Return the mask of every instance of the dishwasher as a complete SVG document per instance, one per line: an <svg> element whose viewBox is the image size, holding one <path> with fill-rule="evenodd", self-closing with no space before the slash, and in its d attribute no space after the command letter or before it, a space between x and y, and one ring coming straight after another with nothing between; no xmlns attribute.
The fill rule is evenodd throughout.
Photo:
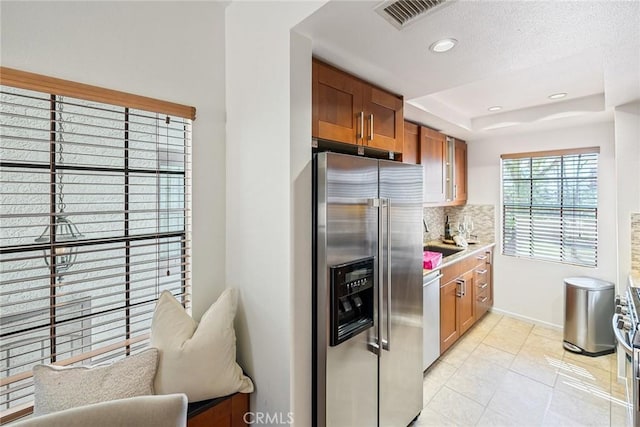
<svg viewBox="0 0 640 427"><path fill-rule="evenodd" d="M427 369L440 355L440 280L442 276L439 269L429 273L423 277L423 371Z"/></svg>

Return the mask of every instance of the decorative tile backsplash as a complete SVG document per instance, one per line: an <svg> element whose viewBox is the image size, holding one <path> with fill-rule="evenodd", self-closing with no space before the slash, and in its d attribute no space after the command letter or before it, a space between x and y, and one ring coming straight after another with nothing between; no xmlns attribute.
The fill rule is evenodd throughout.
<svg viewBox="0 0 640 427"><path fill-rule="evenodd" d="M455 232L457 233L456 227L458 222L462 220L465 215L474 222L474 229L471 234L478 236L478 240L485 242L494 242L496 238L495 233L495 207L492 205L463 205L465 206L447 207L430 207L424 208L424 218L430 231L424 233L424 241L438 240L444 233L445 217L448 215Z"/></svg>
<svg viewBox="0 0 640 427"><path fill-rule="evenodd" d="M495 207L492 205L462 205L464 206L445 207L445 216L448 215L450 221L455 229L458 223L462 221L465 215L473 222L474 230L470 233L477 236L478 240L484 242L493 242L496 240L495 231Z"/></svg>
<svg viewBox="0 0 640 427"><path fill-rule="evenodd" d="M632 271L640 272L640 213L632 213L631 216L631 265Z"/></svg>
<svg viewBox="0 0 640 427"><path fill-rule="evenodd" d="M423 228L423 236L424 242L435 240L439 240L440 236L444 234L444 228L445 220L444 207L429 207L424 209L424 215L423 217L427 225L429 232L424 232Z"/></svg>

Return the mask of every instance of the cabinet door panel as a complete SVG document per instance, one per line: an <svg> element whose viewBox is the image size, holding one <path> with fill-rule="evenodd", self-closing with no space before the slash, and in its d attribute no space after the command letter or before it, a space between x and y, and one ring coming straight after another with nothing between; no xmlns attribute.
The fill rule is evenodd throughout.
<svg viewBox="0 0 640 427"><path fill-rule="evenodd" d="M375 120L373 128L374 142L376 137L382 137L395 140L397 133L398 133L395 124L396 115L395 111L384 106L373 103L369 107L369 114L373 114ZM370 128L368 132L370 135Z"/></svg>
<svg viewBox="0 0 640 427"><path fill-rule="evenodd" d="M365 145L384 150L396 152L402 152L403 138L403 103L402 99L374 87L368 86L365 90L364 100L366 100L365 107L366 122L365 136Z"/></svg>
<svg viewBox="0 0 640 427"><path fill-rule="evenodd" d="M206 427L211 426L228 427L232 427L231 421L232 409L232 403L230 398L221 403L187 420L187 427Z"/></svg>
<svg viewBox="0 0 640 427"><path fill-rule="evenodd" d="M457 315L457 285L455 281L452 281L440 287L440 354L444 353L460 336L458 328Z"/></svg>
<svg viewBox="0 0 640 427"><path fill-rule="evenodd" d="M404 124L403 149L402 150L402 160L404 163L415 164L419 164L419 126L410 122L405 121Z"/></svg>
<svg viewBox="0 0 640 427"><path fill-rule="evenodd" d="M353 107L354 100L353 94L340 90L324 84L319 84L319 102L322 107L319 111L319 118L320 122L330 123L339 127L350 129L353 125L352 115L354 110ZM332 108L328 108L329 104Z"/></svg>
<svg viewBox="0 0 640 427"><path fill-rule="evenodd" d="M475 301L474 271L469 271L462 276L462 278L465 282L464 289L465 287L465 292L463 296L458 299L458 308L459 334L462 335L472 326L475 320L474 311Z"/></svg>
<svg viewBox="0 0 640 427"><path fill-rule="evenodd" d="M465 141L455 140L455 181L454 202L457 204L464 204L467 200L467 145Z"/></svg>
<svg viewBox="0 0 640 427"><path fill-rule="evenodd" d="M420 133L420 161L424 168L424 191L423 198L425 203L440 203L445 201L446 197L446 157L447 153L446 136L433 130L421 126Z"/></svg>
<svg viewBox="0 0 640 427"><path fill-rule="evenodd" d="M360 143L359 135L362 131L363 120L359 120L362 112L362 83L356 79L344 73L314 61L312 83L313 81L313 119L312 132L313 136L322 139L353 144Z"/></svg>

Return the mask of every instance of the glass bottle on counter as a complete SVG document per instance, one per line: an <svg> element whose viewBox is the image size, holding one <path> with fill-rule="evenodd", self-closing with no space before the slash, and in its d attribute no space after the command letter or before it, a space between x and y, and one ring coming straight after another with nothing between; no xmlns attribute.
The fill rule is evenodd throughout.
<svg viewBox="0 0 640 427"><path fill-rule="evenodd" d="M452 240L453 238L451 231L451 225L449 221L449 216L446 216L446 218L444 230L444 239L447 240Z"/></svg>

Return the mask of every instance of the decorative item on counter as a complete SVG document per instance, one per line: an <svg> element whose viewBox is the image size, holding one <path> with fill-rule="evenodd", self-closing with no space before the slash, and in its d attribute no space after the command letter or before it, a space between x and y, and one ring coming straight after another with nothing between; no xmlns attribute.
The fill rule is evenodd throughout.
<svg viewBox="0 0 640 427"><path fill-rule="evenodd" d="M423 268L431 270L437 267L441 264L442 260L443 254L439 252L425 251L423 253Z"/></svg>
<svg viewBox="0 0 640 427"><path fill-rule="evenodd" d="M444 230L444 240L452 240L453 236L452 235L451 225L449 221L449 216L446 216L446 220Z"/></svg>
<svg viewBox="0 0 640 427"><path fill-rule="evenodd" d="M465 238L461 235L457 235L453 237L454 243L455 241L456 246L466 248L468 245L468 243Z"/></svg>

